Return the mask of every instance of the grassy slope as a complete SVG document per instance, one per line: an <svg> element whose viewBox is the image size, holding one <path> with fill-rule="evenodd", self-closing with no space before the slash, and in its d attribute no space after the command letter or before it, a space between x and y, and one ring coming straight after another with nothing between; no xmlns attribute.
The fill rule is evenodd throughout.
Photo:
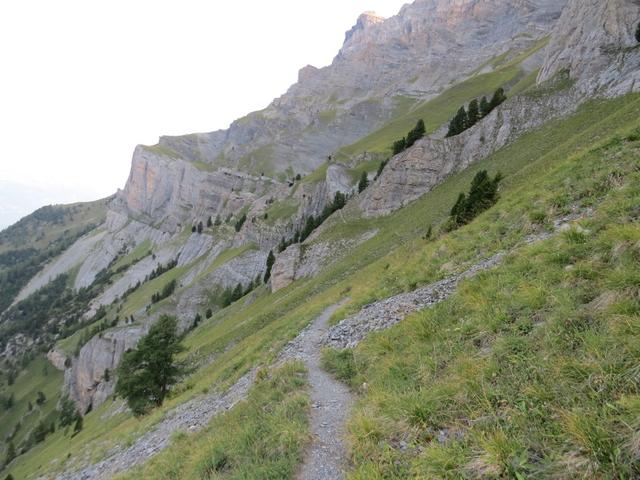
<svg viewBox="0 0 640 480"><path fill-rule="evenodd" d="M539 231L550 218L575 206L597 209L595 216L550 240L514 251L500 268L465 282L456 296L434 308L417 314L389 331L372 336L351 355L328 352L325 358L329 367L357 388L367 383L350 424L355 470L351 479L435 478L637 478L640 473L638 454L640 391L637 368L640 357L640 269L639 185L640 123L635 119L635 135L617 137L597 148L552 162L543 156L503 193L502 202L467 227L425 247L419 264L429 265L445 246L448 251L474 251L513 233L508 230L524 233ZM401 441L409 446L401 450Z"/></svg>
<svg viewBox="0 0 640 480"><path fill-rule="evenodd" d="M21 427L13 441L17 448L21 442L38 423L41 418L49 425L55 418L55 409L60 396L60 388L63 378L63 373L57 370L42 356L38 356L22 371L11 386L3 385L0 389L0 393L6 396L13 394L15 399L14 407L8 411L0 413L0 438L4 439L14 428L17 422L20 421ZM36 405L37 391L43 391L47 401L41 406ZM29 401L33 406L33 410L29 413L28 406Z"/></svg>
<svg viewBox="0 0 640 480"><path fill-rule="evenodd" d="M613 101L593 103L583 108L575 117L563 122L557 122L535 133L528 135L511 147L455 176L417 202L389 217L373 220L350 219L347 223L336 222L325 234L325 238L351 236L372 228L379 228L381 232L343 261L326 269L313 279L300 281L273 295L263 295L247 306L239 302L205 322L185 339L190 355L203 358L212 353L217 353L216 361L201 368L182 384L165 406L142 420L136 420L123 413L103 422L99 417L110 408L110 402L87 416L85 430L75 438L64 442L50 442L16 462L15 471L22 478L28 477L40 465L65 458L68 452L97 458L111 445L131 440L158 421L167 410L195 396L217 382L224 386L238 378L255 364L271 362L281 347L325 307L349 293L353 301L339 313L339 317L369 301L441 277L443 264L453 268L474 258L513 245L526 233L521 224L510 219L497 218L489 225L491 234L476 238L464 248L455 248L454 236L446 237L439 242L438 255L433 255L432 247L419 240L430 224L445 217L458 192L466 188L475 171L480 168L499 169L507 175L504 194L505 199L527 183L530 176L544 171L541 167L563 161L576 152L585 149L621 128L636 122L640 111L638 97L628 97ZM172 455L171 449L160 457ZM468 231L464 229L458 235Z"/></svg>

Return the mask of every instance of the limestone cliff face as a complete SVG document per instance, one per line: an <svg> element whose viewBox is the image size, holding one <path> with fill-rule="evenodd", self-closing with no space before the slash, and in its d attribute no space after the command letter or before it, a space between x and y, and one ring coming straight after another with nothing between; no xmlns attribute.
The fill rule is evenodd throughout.
<svg viewBox="0 0 640 480"><path fill-rule="evenodd" d="M136 343L147 332L144 327L132 326L117 329L92 338L81 350L78 358L74 359L72 367L65 371L65 384L80 412L84 413L91 404L94 408L105 401L107 397L113 393L115 386L115 377L114 372L126 350L135 347ZM107 381L105 373L109 369L108 379Z"/></svg>
<svg viewBox="0 0 640 480"><path fill-rule="evenodd" d="M575 90L561 92L550 96L523 96L512 99L500 106L474 127L455 137L449 138L440 138L436 135L425 138L419 141L411 148L393 158L389 163L378 180L356 199L364 216L371 217L386 215L415 200L438 185L448 176L464 169L473 163L488 156L513 141L524 133L542 125L552 119L566 115L574 111L581 102L581 94Z"/></svg>
<svg viewBox="0 0 640 480"><path fill-rule="evenodd" d="M548 80L562 70L569 70L571 77L577 81L583 92L591 94L604 90L612 96L640 90L640 51L635 33L640 17L640 3L635 0L570 0L552 33L552 38L547 50L546 60L538 78L539 82Z"/></svg>

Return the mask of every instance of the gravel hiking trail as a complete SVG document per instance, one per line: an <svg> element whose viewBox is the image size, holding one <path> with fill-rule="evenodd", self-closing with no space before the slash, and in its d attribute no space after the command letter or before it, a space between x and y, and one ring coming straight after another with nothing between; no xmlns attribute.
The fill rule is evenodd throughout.
<svg viewBox="0 0 640 480"><path fill-rule="evenodd" d="M339 480L344 478L347 464L346 457L347 449L345 443L345 426L354 398L348 387L331 377L321 366L321 354L322 344L328 330L328 321L341 302L328 308L300 335L288 345L286 356L303 360L307 366L311 391L311 400L312 408L310 420L311 442L306 451L303 463L296 477L297 480Z"/></svg>

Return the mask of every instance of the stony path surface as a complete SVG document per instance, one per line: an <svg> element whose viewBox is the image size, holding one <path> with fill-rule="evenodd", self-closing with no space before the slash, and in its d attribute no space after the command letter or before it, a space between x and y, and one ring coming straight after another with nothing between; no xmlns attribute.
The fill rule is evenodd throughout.
<svg viewBox="0 0 640 480"><path fill-rule="evenodd" d="M337 304L328 308L307 328L293 341L287 345L281 356L281 360L296 359L304 361L308 369L312 407L310 426L312 441L305 454L305 459L295 479L299 480L338 480L344 478L347 451L344 441L346 422L354 397L346 386L334 379L321 368L320 361L322 343L328 328L327 323L332 314L341 304Z"/></svg>
<svg viewBox="0 0 640 480"><path fill-rule="evenodd" d="M256 372L252 371L244 376L223 394L210 394L204 397L196 398L177 407L167 414L165 418L150 431L146 433L128 448L116 447L104 460L75 472L66 472L55 478L59 480L100 480L110 478L148 460L152 456L163 450L169 445L173 433L177 431L187 431L194 432L203 429L215 415L231 408L239 401L243 399L254 382Z"/></svg>

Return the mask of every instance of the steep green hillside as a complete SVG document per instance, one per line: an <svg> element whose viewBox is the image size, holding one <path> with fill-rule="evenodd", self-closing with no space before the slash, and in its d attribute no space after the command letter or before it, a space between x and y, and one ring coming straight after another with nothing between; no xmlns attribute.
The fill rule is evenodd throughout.
<svg viewBox="0 0 640 480"><path fill-rule="evenodd" d="M20 291L39 270L50 260L65 250L77 239L103 222L105 218L107 199L94 202L42 207L13 225L0 232L0 314L8 307Z"/></svg>
<svg viewBox="0 0 640 480"><path fill-rule="evenodd" d="M224 389L256 365L270 365L282 347L326 307L347 296L351 301L336 314L336 321L368 303L439 279L498 251L516 249L503 267L464 284L459 294L447 302L365 342L353 355L328 355L329 365L346 373L362 397L350 427L354 444L355 478L403 478L413 471L428 477L457 476L468 466L493 474L531 475L575 459L573 467L625 473L634 469L622 438L623 424L633 411L634 392L628 367L633 360L633 319L637 314L637 279L631 261L636 261L637 230L630 222L638 205L637 167L640 96L630 96L614 100L590 102L571 118L553 122L450 179L418 201L386 218L363 220L349 208L318 239L351 238L376 228L379 234L312 279L301 280L273 295L261 289L251 303L242 300L219 312L186 337L187 357L199 361L214 357L183 382L164 406L138 421L126 413L109 414L118 405L109 402L87 415L83 432L62 442L62 431L10 465L15 478L32 478L39 471L69 467L83 457L98 459L112 446L132 442L164 417L175 406L201 396L215 384ZM251 442L247 432L235 429L236 418L233 414L213 420L217 428L178 439L138 474L160 478L200 478L208 455L192 445L205 444L213 459L222 454L236 460L237 469L215 473L220 478L250 478L259 472L255 455L273 455L272 449L247 451L241 441ZM469 226L431 241L422 239L429 226L444 222L455 199L480 168L505 174L500 203ZM574 207L596 209L595 217L561 236L532 247L520 247L525 236L538 231ZM260 422L249 409L246 417L272 431L304 431L302 424L291 425L293 418L276 414ZM299 442L277 444L278 452L288 458L298 458ZM600 297L607 307L598 314L587 306ZM179 458L190 467L180 470L162 468ZM619 351L602 347L628 334ZM447 429L453 441L439 445L438 431ZM596 415L592 423L581 423L580 409ZM583 378L595 382L566 396ZM231 433L222 439L214 432L228 429ZM605 332L601 340L595 341L592 332ZM607 430L606 439L593 434ZM609 322L611 311L620 322ZM401 439L409 449L397 447ZM557 375L557 385L547 383Z"/></svg>

